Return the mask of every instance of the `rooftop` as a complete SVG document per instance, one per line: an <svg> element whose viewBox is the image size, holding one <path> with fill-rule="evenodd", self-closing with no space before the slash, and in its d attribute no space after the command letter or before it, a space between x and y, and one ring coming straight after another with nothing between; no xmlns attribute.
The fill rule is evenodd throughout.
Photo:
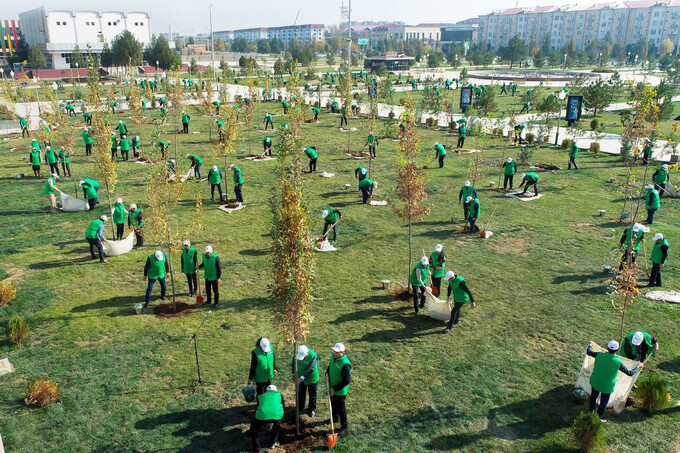
<svg viewBox="0 0 680 453"><path fill-rule="evenodd" d="M559 11L591 11L605 9L632 9L657 7L680 7L680 0L635 0L631 1L622 1L586 4L568 4L556 6L546 6L515 8L511 8L495 11L483 16L494 16L498 15L505 16L523 14L535 14Z"/></svg>

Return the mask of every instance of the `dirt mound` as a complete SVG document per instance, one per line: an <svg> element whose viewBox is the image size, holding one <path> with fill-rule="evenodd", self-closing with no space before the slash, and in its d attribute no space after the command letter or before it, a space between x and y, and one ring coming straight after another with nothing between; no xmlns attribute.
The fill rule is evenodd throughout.
<svg viewBox="0 0 680 453"><path fill-rule="evenodd" d="M239 206L239 202L238 202L235 200L229 200L225 202L221 202L220 205L225 207L231 209L237 208Z"/></svg>
<svg viewBox="0 0 680 453"><path fill-rule="evenodd" d="M325 439L323 433L318 432L311 427L301 423L299 437L296 433L296 429L294 420L284 420L281 424L281 430L279 436L280 445L277 450L281 450L288 453L293 453L303 449L310 449L314 447L325 445Z"/></svg>
<svg viewBox="0 0 680 453"><path fill-rule="evenodd" d="M411 296L411 294L407 288L401 287L396 287L392 292L393 296L398 300L402 301L406 301L410 300Z"/></svg>
<svg viewBox="0 0 680 453"><path fill-rule="evenodd" d="M184 302L178 301L176 304L176 310L173 312L171 303L167 303L155 306L154 309L154 314L158 317L163 318L167 318L180 317L185 316L193 312L193 305L190 305Z"/></svg>
<svg viewBox="0 0 680 453"><path fill-rule="evenodd" d="M362 152L350 151L346 153L353 157L358 158L366 158L370 157L369 153L366 152Z"/></svg>

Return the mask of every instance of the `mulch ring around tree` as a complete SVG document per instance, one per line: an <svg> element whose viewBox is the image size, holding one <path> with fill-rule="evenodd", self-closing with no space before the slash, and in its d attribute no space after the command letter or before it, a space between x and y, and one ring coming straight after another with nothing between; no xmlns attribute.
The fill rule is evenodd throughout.
<svg viewBox="0 0 680 453"><path fill-rule="evenodd" d="M350 151L346 153L347 155L356 159L365 159L370 157L370 153L364 152L359 151L359 152L350 150Z"/></svg>
<svg viewBox="0 0 680 453"><path fill-rule="evenodd" d="M191 305L181 301L177 301L176 305L176 309L173 313L172 304L170 303L166 303L158 305L154 307L154 313L157 317L162 318L167 318L182 317L187 315L193 312L194 305Z"/></svg>
<svg viewBox="0 0 680 453"><path fill-rule="evenodd" d="M279 434L279 446L276 450L281 450L288 453L293 453L305 449L311 449L315 447L320 447L325 445L325 434L317 431L312 427L301 422L300 429L300 435L296 435L296 429L294 417L291 419L284 419L281 423L281 430Z"/></svg>
<svg viewBox="0 0 680 453"><path fill-rule="evenodd" d="M235 199L231 200L222 201L221 200L220 205L230 209L238 208L237 207L241 204Z"/></svg>

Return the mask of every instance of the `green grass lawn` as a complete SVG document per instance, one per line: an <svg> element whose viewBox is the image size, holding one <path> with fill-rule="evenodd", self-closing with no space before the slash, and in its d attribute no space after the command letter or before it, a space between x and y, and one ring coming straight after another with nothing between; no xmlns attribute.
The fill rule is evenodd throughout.
<svg viewBox="0 0 680 453"><path fill-rule="evenodd" d="M355 369L347 402L352 434L339 440L336 452L430 451L509 452L574 451L573 419L583 408L570 395L589 339L601 344L618 337L619 318L605 292L610 276L601 272L604 264L616 265L615 248L623 228L615 222L623 206L610 177L624 178L625 169L615 157L579 154L580 172L539 172L542 198L528 203L506 198L488 187L503 160L519 153L504 141L470 136L467 146L484 150L478 186L484 226L495 208L489 240L459 234L450 217L463 217L457 198L472 157L448 153L445 169L426 169L431 216L414 226L414 264L422 249L429 254L437 243L443 243L449 267L465 277L478 302L475 310L465 307L460 323L450 335L442 335L443 324L423 315L413 316L412 301L399 301L379 287L383 278L405 286L408 270L407 226L390 207L363 206L354 190L342 190L359 164L344 153L349 136L336 128L340 118L323 112L320 123L304 125L304 142L319 147L318 171L335 172L335 178L303 177L313 236L322 233L321 211L329 206L342 209L337 253L317 254L312 307L314 319L307 344L320 353L324 369L333 343L344 342ZM12 315L22 314L30 326L29 339L21 346L0 343L0 357L8 357L17 371L0 378L0 432L8 452L53 452L248 451L250 439L244 434L254 411L239 393L247 378L251 348L260 335L272 339L279 357L279 373L275 380L290 405L294 401L289 369L292 349L272 326L269 198L274 187L277 162L249 162L237 156L260 152L263 132L241 130L243 139L231 161L243 168L246 209L228 215L210 203L208 183L194 184L174 214L178 222L188 221L196 194L205 198L203 230L191 238L199 250L211 243L224 264L220 307L208 318L199 336L204 384L194 393L195 365L189 338L204 317L205 308L173 320L135 314L132 305L143 300L146 283L142 273L146 257L156 249L152 243L102 264L90 260L83 232L90 221L107 211L104 201L94 212L50 214L42 180L12 178L17 172L31 173L22 153L9 150L28 141L0 141L0 192L3 200L0 221L0 278L10 278L19 287L16 301L0 310L1 330ZM662 349L648 366L669 382L673 406L650 417L633 406L604 426L612 452L672 452L679 447L680 344L678 306L656 304L640 297L627 315L625 332L643 329L658 336ZM204 172L224 160L212 158L207 141L209 119L192 111L192 128L201 134L181 136L165 135L184 173L189 151L204 157ZM671 244L670 260L664 271L664 286L677 290L680 281L675 250L680 244L678 200L664 200L652 232L664 232ZM377 198L394 200L397 142L383 139L371 167ZM116 196L145 208L147 166L119 162ZM43 409L26 408L23 402L28 382L39 377L53 378L59 385L62 401ZM432 142L456 140L439 130L420 128L423 165L433 157ZM71 160L76 179L95 174L79 140ZM566 152L546 148L535 149L532 161L566 165ZM318 414L311 427L321 437L326 436L327 405L320 385ZM111 120L125 119L131 132L142 136L144 153L154 153L149 144L150 126L137 127L124 112ZM367 120L352 120L351 148L361 149L368 127ZM254 121L260 122L265 108L280 114L280 104L258 105ZM182 275L175 282L184 301L187 287ZM73 181L59 181L62 190L74 194ZM81 116L70 123L81 128ZM61 131L51 141L59 146Z"/></svg>

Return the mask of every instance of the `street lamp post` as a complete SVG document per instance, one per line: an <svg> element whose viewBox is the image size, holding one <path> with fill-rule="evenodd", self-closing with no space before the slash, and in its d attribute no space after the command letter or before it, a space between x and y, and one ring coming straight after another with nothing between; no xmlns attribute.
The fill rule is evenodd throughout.
<svg viewBox="0 0 680 453"><path fill-rule="evenodd" d="M212 23L212 12L213 4L210 4L209 8L210 16L210 28L211 50L211 64L213 83L215 79L215 62L214 43L214 39Z"/></svg>
<svg viewBox="0 0 680 453"><path fill-rule="evenodd" d="M603 66L603 64L602 60L603 54L601 51L598 56L598 66L601 70Z"/></svg>
<svg viewBox="0 0 680 453"><path fill-rule="evenodd" d="M637 61L639 57L638 55L635 55L634 60L634 76L636 73Z"/></svg>
<svg viewBox="0 0 680 453"><path fill-rule="evenodd" d="M155 76L154 80L157 81L158 77L158 72L159 62L160 61L156 60Z"/></svg>
<svg viewBox="0 0 680 453"><path fill-rule="evenodd" d="M555 146L558 146L559 137L560 125L561 114L563 105L563 102L566 97L567 93L563 90L561 90L559 94L560 103L560 107L558 115L557 129L556 133L555 142Z"/></svg>
<svg viewBox="0 0 680 453"><path fill-rule="evenodd" d="M566 52L564 55L564 67L565 71L567 67L567 61L568 55Z"/></svg>
<svg viewBox="0 0 680 453"><path fill-rule="evenodd" d="M15 96L15 100L18 101L18 95L14 78L15 74L13 70L10 71L10 76L12 80L12 83Z"/></svg>

